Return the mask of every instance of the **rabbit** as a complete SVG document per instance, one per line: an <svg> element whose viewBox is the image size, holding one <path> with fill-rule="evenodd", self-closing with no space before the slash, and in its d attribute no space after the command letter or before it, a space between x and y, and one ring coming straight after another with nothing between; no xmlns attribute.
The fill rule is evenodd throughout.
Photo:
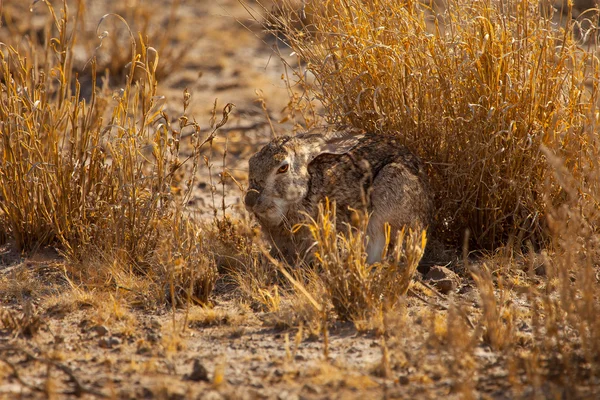
<svg viewBox="0 0 600 400"><path fill-rule="evenodd" d="M371 264L381 260L386 242L384 224L390 223L393 238L396 232L407 225L415 229L425 229L431 224L433 203L424 167L420 159L401 144L398 138L390 135L378 135L350 129L318 129L294 136L278 136L252 156L249 161L249 186L244 198L245 207L256 218L272 244L272 249L291 264L302 260L312 245L310 233L305 229L291 229L297 224L304 223L307 215L316 219L318 203L328 198L336 203L337 210L336 221L337 229L345 230L344 225L351 222L353 210L366 210L370 216L367 231L367 263Z"/></svg>

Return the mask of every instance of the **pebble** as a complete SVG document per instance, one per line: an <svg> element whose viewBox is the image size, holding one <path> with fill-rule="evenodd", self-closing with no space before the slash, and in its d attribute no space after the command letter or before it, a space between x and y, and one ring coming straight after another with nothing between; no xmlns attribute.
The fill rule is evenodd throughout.
<svg viewBox="0 0 600 400"><path fill-rule="evenodd" d="M111 337L107 338L104 338L100 339L98 343L99 347L103 348L110 349L121 344L121 340L115 337Z"/></svg>
<svg viewBox="0 0 600 400"><path fill-rule="evenodd" d="M207 382L209 381L207 369L204 366L199 359L194 359L193 364L192 371L189 375L185 375L183 379L193 381L199 382L197 381L203 381Z"/></svg>
<svg viewBox="0 0 600 400"><path fill-rule="evenodd" d="M426 279L430 281L433 286L443 294L446 294L456 289L460 280L457 274L445 267L441 266L433 266L429 271L425 277Z"/></svg>
<svg viewBox="0 0 600 400"><path fill-rule="evenodd" d="M303 387L303 391L304 390L309 393L314 394L320 394L322 391L322 389L318 386L306 383Z"/></svg>
<svg viewBox="0 0 600 400"><path fill-rule="evenodd" d="M294 393L290 393L289 391L285 390L281 392L280 392L277 397L278 400L299 400L299 396L298 395Z"/></svg>
<svg viewBox="0 0 600 400"><path fill-rule="evenodd" d="M223 400L224 398L221 394L214 390L212 390L201 394L203 395L200 397L204 400Z"/></svg>
<svg viewBox="0 0 600 400"><path fill-rule="evenodd" d="M106 326L102 325L96 325L91 328L92 332L93 331L100 337L107 335L109 332L108 328Z"/></svg>

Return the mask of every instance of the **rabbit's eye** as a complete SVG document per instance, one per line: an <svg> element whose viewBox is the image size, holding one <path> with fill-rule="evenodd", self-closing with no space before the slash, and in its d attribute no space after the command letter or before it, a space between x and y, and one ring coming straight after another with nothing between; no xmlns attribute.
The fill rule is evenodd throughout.
<svg viewBox="0 0 600 400"><path fill-rule="evenodd" d="M281 166L280 166L277 171L277 173L283 173L287 172L289 168L289 164L285 164Z"/></svg>

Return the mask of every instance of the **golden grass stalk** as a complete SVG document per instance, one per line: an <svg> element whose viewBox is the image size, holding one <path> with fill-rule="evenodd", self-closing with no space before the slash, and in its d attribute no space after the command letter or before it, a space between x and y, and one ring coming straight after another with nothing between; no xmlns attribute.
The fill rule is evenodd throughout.
<svg viewBox="0 0 600 400"><path fill-rule="evenodd" d="M400 231L391 253L382 263L366 264L366 227L369 219L359 215L360 229L349 227L346 233L338 232L336 228L335 205L327 202L319 205L318 219L312 221L308 226L315 242L315 251L316 267L322 270L320 277L337 314L341 319L356 320L364 320L376 314L393 308L399 299L406 293L423 253L426 242L425 232L418 233L404 230ZM388 228L388 244L390 241L390 233Z"/></svg>
<svg viewBox="0 0 600 400"><path fill-rule="evenodd" d="M165 99L157 93L157 73L160 64L158 50L146 44L141 37L136 41L125 20L118 15L108 14L101 19L99 26L106 20L115 19L129 31L130 59L123 69L125 78L118 89L111 91L97 87L95 58L88 63L87 87L83 88L73 68L74 44L78 37L77 26L82 16L83 2L79 1L76 17L72 18L65 2L59 14L49 2L45 3L53 24L47 30L49 38L43 49L30 41L27 46L3 44L0 52L0 233L13 238L19 250L26 251L47 245L56 245L76 265L103 263L106 271L116 262L122 269L144 274L160 286L169 277L173 301L184 299L205 303L216 278L214 267L205 251L200 227L181 210L193 186L193 174L181 192L176 174L183 162L190 162L194 173L199 165L200 149L214 138L217 129L226 123L231 106L225 108L222 121L202 141L198 124L186 115L191 95L185 90L183 102L184 114L175 126L164 112ZM179 154L181 131L191 131L191 155L181 162ZM119 273L113 273L112 279L119 281Z"/></svg>
<svg viewBox="0 0 600 400"><path fill-rule="evenodd" d="M594 53L580 48L569 23L563 27L552 23L553 9L541 6L537 0L478 1L450 0L445 7L432 9L418 2L348 1L308 1L300 10L284 4L272 17L288 43L304 62L316 81L313 91L325 108L328 123L347 124L383 134L397 134L429 164L438 204L437 234L441 239L458 244L467 228L477 248L496 248L511 240L520 247L528 240L538 244L546 243L548 235L544 220L549 204L562 201L563 192L554 179L539 146L545 146L561 156L570 170L577 173L579 153L594 145L586 136L597 123L596 104L598 86L586 84L599 78L598 61ZM548 191L550 203L543 198Z"/></svg>
<svg viewBox="0 0 600 400"><path fill-rule="evenodd" d="M70 31L68 9L64 7L61 18L57 18L52 5L46 4L54 19L56 36L50 40L44 65L30 65L28 60L37 60L34 48L20 49L7 45L1 52L0 72L3 80L3 94L0 100L0 118L2 122L0 156L0 206L4 231L8 230L20 248L25 249L59 241L68 255L81 256L80 246L119 247L129 252L134 260L141 258L155 246L156 237L155 221L169 216L171 172L177 165L177 152L174 146L178 133L165 124L158 125L164 100L156 94L155 72L158 65L158 53L141 42L142 51L133 55L127 71L128 78L123 87L112 95L112 108L107 107L109 101L97 87L95 64L91 61L91 96L83 99L79 82L72 78L72 48L76 35L67 35ZM143 153L144 146L151 148L151 157ZM102 119L107 113L111 114L106 122Z"/></svg>

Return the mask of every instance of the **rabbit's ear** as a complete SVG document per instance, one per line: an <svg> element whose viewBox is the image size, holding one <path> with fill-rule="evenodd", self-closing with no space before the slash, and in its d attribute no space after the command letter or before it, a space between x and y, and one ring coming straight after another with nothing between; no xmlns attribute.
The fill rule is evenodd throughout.
<svg viewBox="0 0 600 400"><path fill-rule="evenodd" d="M310 162L320 155L327 154L334 154L338 155L347 153L358 144L360 140L365 135L357 135L341 134L332 134L327 136L321 135L313 135L305 136L305 138L310 144L308 153L308 162Z"/></svg>
<svg viewBox="0 0 600 400"><path fill-rule="evenodd" d="M364 135L334 135L325 139L319 150L319 154L344 154L348 152L357 145L359 141Z"/></svg>

